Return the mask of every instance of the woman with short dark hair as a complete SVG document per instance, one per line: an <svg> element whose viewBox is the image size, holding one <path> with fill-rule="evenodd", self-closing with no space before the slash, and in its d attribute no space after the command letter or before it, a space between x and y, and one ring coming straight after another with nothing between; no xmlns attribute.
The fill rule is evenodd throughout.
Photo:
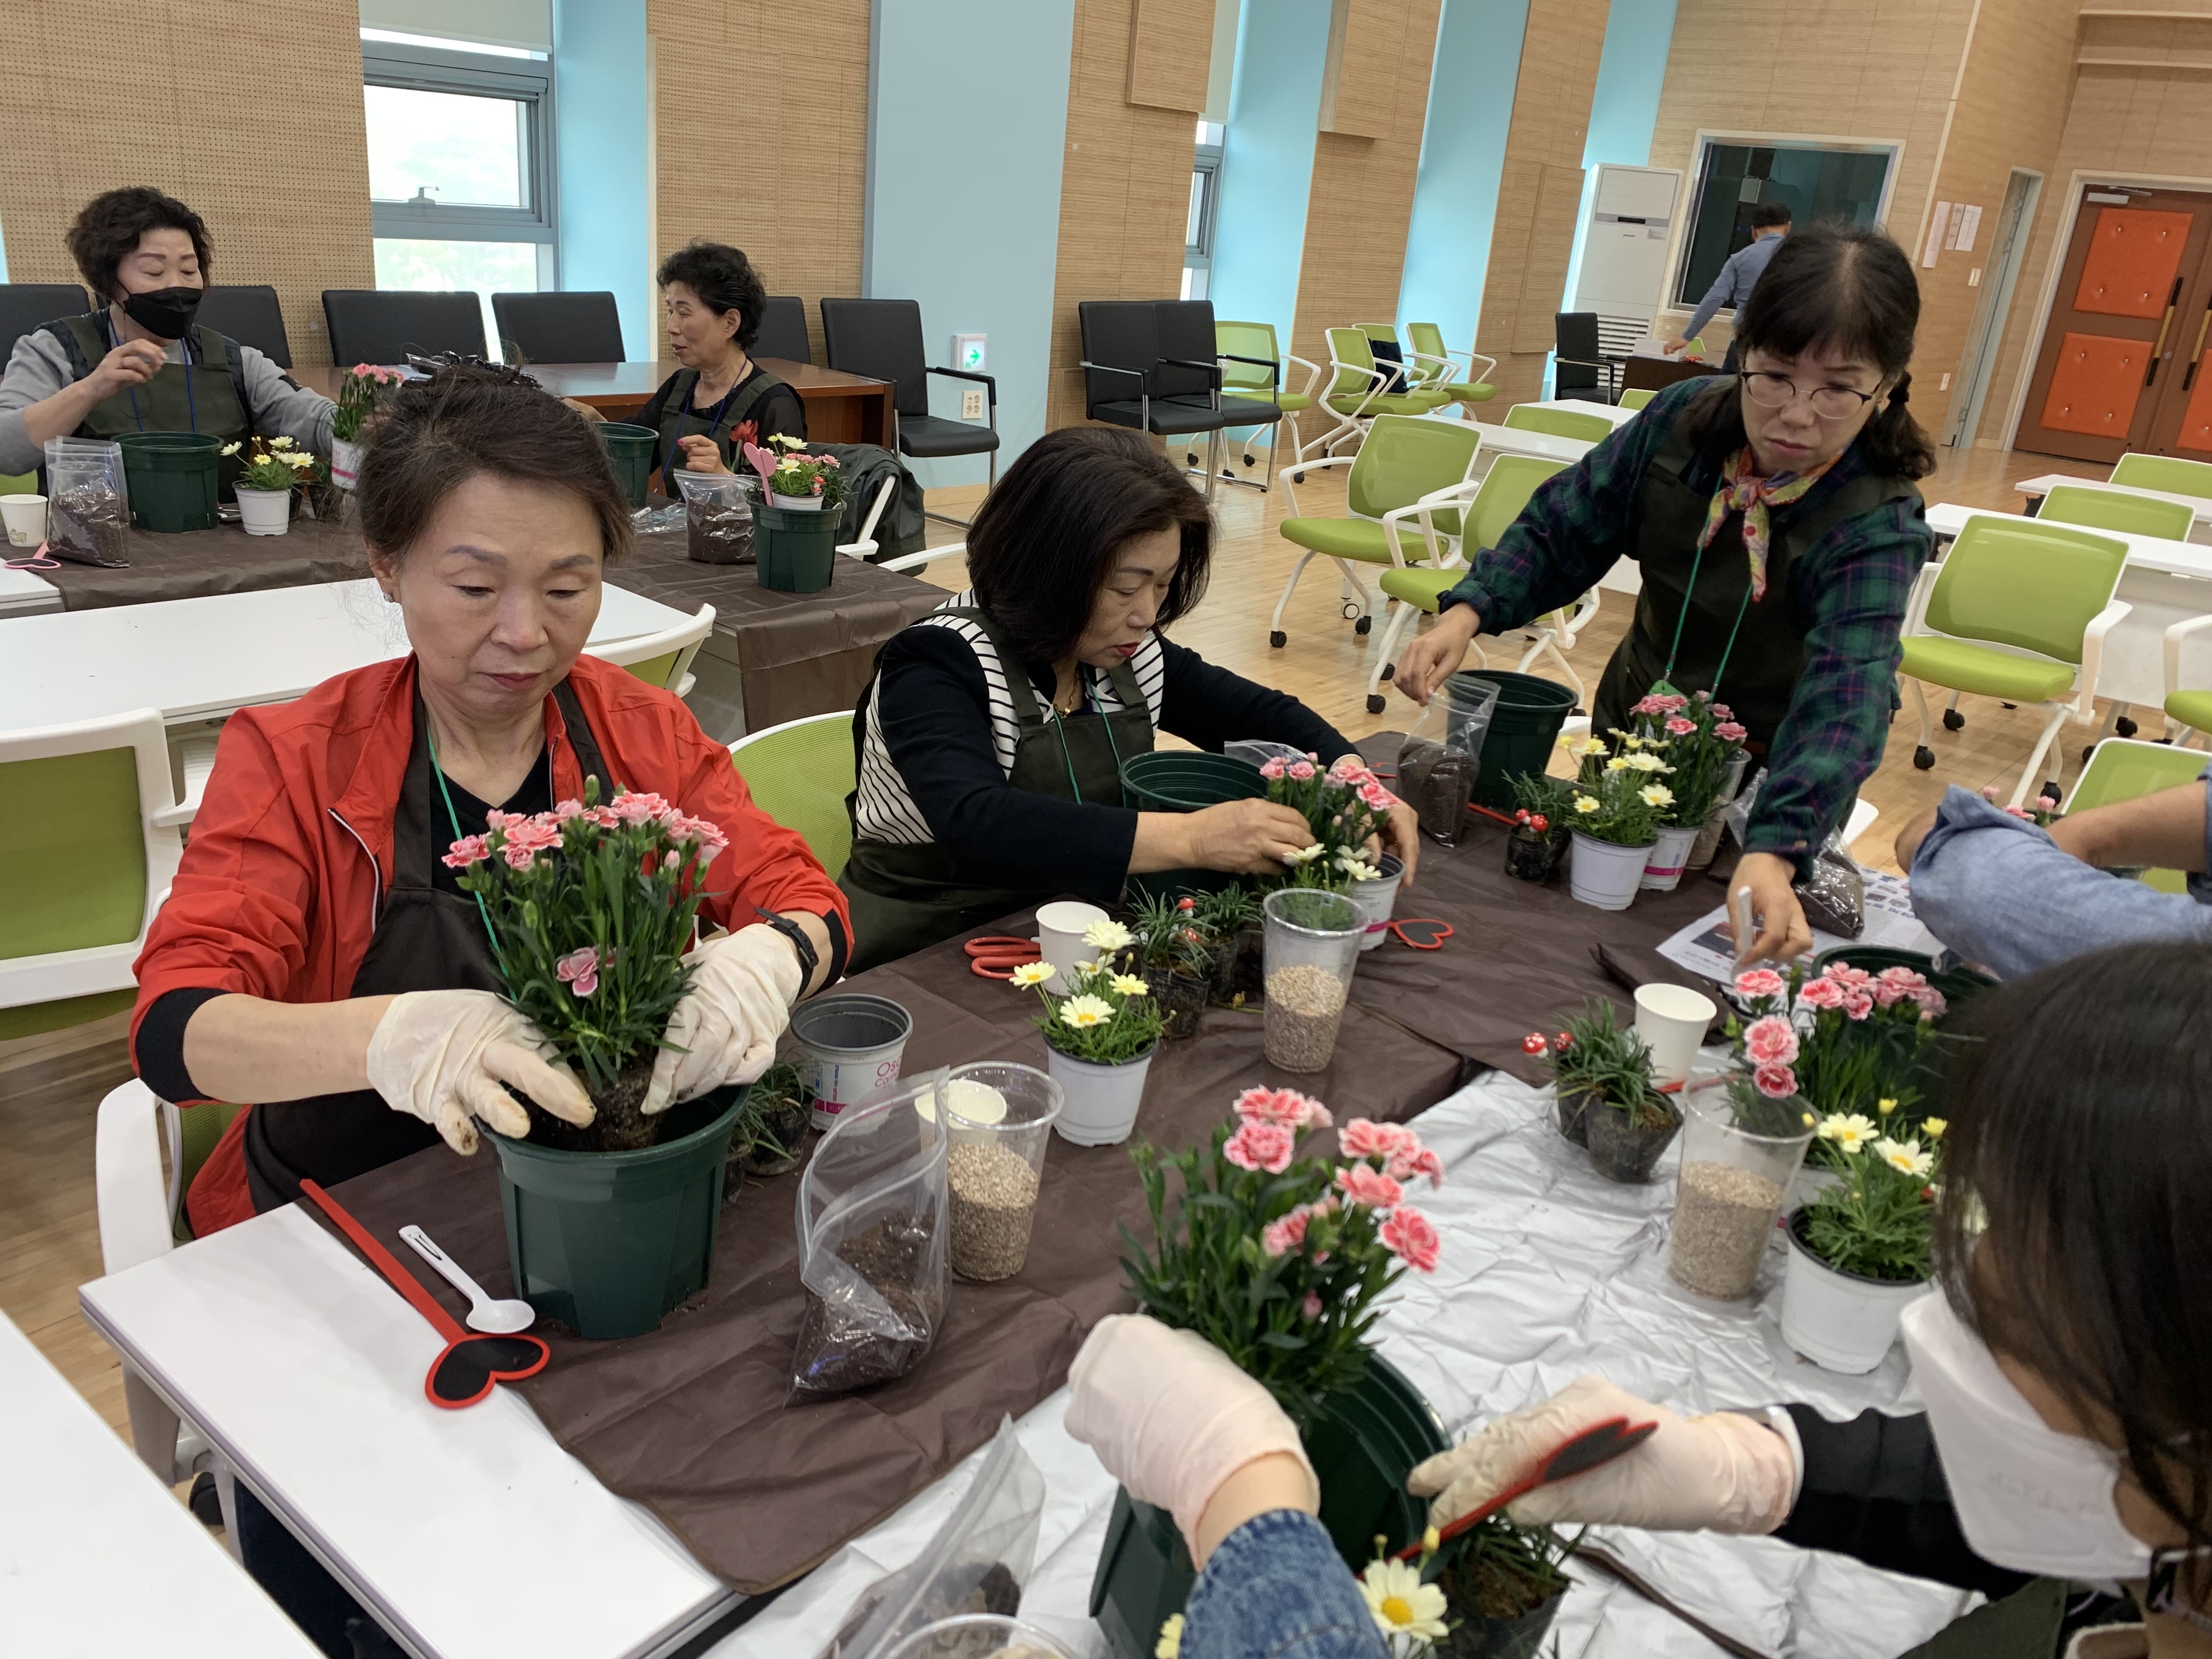
<svg viewBox="0 0 2212 1659"><path fill-rule="evenodd" d="M0 473L27 472L41 466L46 441L69 436L105 440L138 431L196 432L233 442L252 434L289 437L307 449L328 453L333 403L299 386L264 354L193 321L209 281L213 252L205 223L188 205L154 188L141 186L109 191L88 202L69 228L66 246L100 308L85 315L59 319L20 337L0 383Z"/></svg>
<svg viewBox="0 0 2212 1659"><path fill-rule="evenodd" d="M750 442L765 446L773 435L804 440L807 433L803 401L787 384L755 362L749 354L760 332L766 301L764 284L743 251L726 245L696 240L665 258L659 270L669 355L684 366L665 381L635 419L661 434L654 465L663 469L664 492L673 499L677 495L676 471L714 472L743 470L742 445Z"/></svg>
<svg viewBox="0 0 2212 1659"><path fill-rule="evenodd" d="M1190 868L1242 873L1280 872L1279 860L1311 840L1301 814L1265 799L1232 802L1188 814L1138 811L1122 805L1120 764L1152 749L1158 729L1216 752L1232 739L1274 739L1333 763L1354 746L1295 699L1212 665L1160 633L1194 608L1206 588L1213 527L1206 505L1154 444L1131 432L1065 428L1031 444L986 499L970 529L967 554L973 586L887 642L856 711L853 854L841 883L853 908L857 964L879 963L1063 892L1110 902L1130 874ZM1393 812L1392 846L1412 871L1415 853L1412 814Z"/></svg>

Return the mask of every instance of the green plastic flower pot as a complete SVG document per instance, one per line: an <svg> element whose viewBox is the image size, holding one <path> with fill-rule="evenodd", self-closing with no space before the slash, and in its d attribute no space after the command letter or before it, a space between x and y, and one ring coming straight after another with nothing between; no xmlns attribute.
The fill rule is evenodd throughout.
<svg viewBox="0 0 2212 1659"><path fill-rule="evenodd" d="M624 422L606 422L597 424L598 434L607 453L611 469L634 509L647 504L659 434L653 428Z"/></svg>
<svg viewBox="0 0 2212 1659"><path fill-rule="evenodd" d="M124 434L117 441L123 459L128 495L135 523L148 532L171 533L213 529L216 522L221 441L211 435L185 433L152 432Z"/></svg>
<svg viewBox="0 0 2212 1659"><path fill-rule="evenodd" d="M733 1085L672 1108L665 1138L652 1146L615 1153L568 1151L489 1134L500 1162L501 1197L515 1291L544 1318L560 1322L587 1339L642 1335L708 1284L721 1206L728 1148L748 1088Z"/></svg>
<svg viewBox="0 0 2212 1659"><path fill-rule="evenodd" d="M1266 783L1256 767L1245 761L1203 751L1157 750L1131 757L1121 765L1121 776L1127 805L1141 811L1188 811L1235 800L1265 797Z"/></svg>
<svg viewBox="0 0 2212 1659"><path fill-rule="evenodd" d="M1442 1425L1425 1401L1401 1372L1378 1356L1373 1356L1359 1386L1328 1401L1304 1438L1322 1491L1320 1517L1346 1561L1356 1572L1370 1560L1378 1533L1394 1550L1418 1539L1427 1522L1427 1505L1404 1492L1404 1480L1416 1464L1449 1448ZM1183 1608L1197 1575L1170 1515L1118 1492L1092 1584L1089 1607L1117 1659L1152 1659L1164 1621Z"/></svg>
<svg viewBox="0 0 2212 1659"><path fill-rule="evenodd" d="M757 576L760 586L775 591L799 593L819 592L830 586L834 574L837 534L843 517L836 507L813 510L785 508L757 501L753 507Z"/></svg>
<svg viewBox="0 0 2212 1659"><path fill-rule="evenodd" d="M1521 775L1545 774L1560 730L1576 700L1571 688L1540 678L1509 671L1483 670L1456 672L1445 683L1448 697L1455 683L1489 682L1500 688L1480 752L1474 803L1510 813L1515 805L1513 781Z"/></svg>

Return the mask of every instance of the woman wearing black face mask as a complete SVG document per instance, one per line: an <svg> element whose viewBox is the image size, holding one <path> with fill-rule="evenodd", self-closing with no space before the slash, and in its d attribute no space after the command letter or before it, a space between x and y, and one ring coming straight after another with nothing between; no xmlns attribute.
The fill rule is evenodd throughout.
<svg viewBox="0 0 2212 1659"><path fill-rule="evenodd" d="M106 191L83 208L69 231L66 243L87 284L108 304L90 314L52 321L20 338L0 382L0 474L28 472L41 465L45 441L63 435L106 440L136 431L198 432L230 443L252 434L290 437L304 447L327 454L334 404L296 384L265 356L193 320L207 283L210 252L205 224L187 205L148 186Z"/></svg>

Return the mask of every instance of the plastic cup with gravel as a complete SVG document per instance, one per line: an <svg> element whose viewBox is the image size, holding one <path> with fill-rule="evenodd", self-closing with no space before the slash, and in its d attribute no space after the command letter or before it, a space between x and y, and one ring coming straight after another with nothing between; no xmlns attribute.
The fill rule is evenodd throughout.
<svg viewBox="0 0 2212 1659"><path fill-rule="evenodd" d="M1014 1618L972 1613L934 1621L882 1650L884 1659L1073 1659L1069 1650L1058 1638Z"/></svg>
<svg viewBox="0 0 2212 1659"><path fill-rule="evenodd" d="M957 1275L975 1281L1000 1281L1018 1273L1025 1261L1050 1129L1063 1107L1062 1088L1052 1077L1031 1066L1006 1062L977 1062L955 1067L943 1091L949 1122L948 1182L951 1266Z"/></svg>
<svg viewBox="0 0 2212 1659"><path fill-rule="evenodd" d="M1747 1074L1692 1078L1680 1100L1685 1119L1668 1271L1679 1284L1700 1296L1733 1300L1750 1294L1768 1245L1778 1237L1776 1222L1814 1134L1808 1104L1799 1095L1777 1100L1760 1094Z"/></svg>
<svg viewBox="0 0 2212 1659"><path fill-rule="evenodd" d="M1351 980L1368 923L1358 905L1345 894L1318 888L1286 888L1268 895L1264 902L1264 1054L1269 1063L1294 1073L1318 1073L1330 1064Z"/></svg>

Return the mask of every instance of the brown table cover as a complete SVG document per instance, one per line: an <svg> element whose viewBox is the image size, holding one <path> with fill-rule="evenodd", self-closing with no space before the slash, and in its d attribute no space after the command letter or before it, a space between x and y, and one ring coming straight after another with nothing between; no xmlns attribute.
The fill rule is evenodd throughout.
<svg viewBox="0 0 2212 1659"><path fill-rule="evenodd" d="M221 524L210 531L155 534L132 526L127 535L128 568L102 568L64 561L57 570L39 573L59 591L64 610L77 611L356 580L368 576L365 550L358 533L349 523L296 518L285 536L251 537L235 524Z"/></svg>

